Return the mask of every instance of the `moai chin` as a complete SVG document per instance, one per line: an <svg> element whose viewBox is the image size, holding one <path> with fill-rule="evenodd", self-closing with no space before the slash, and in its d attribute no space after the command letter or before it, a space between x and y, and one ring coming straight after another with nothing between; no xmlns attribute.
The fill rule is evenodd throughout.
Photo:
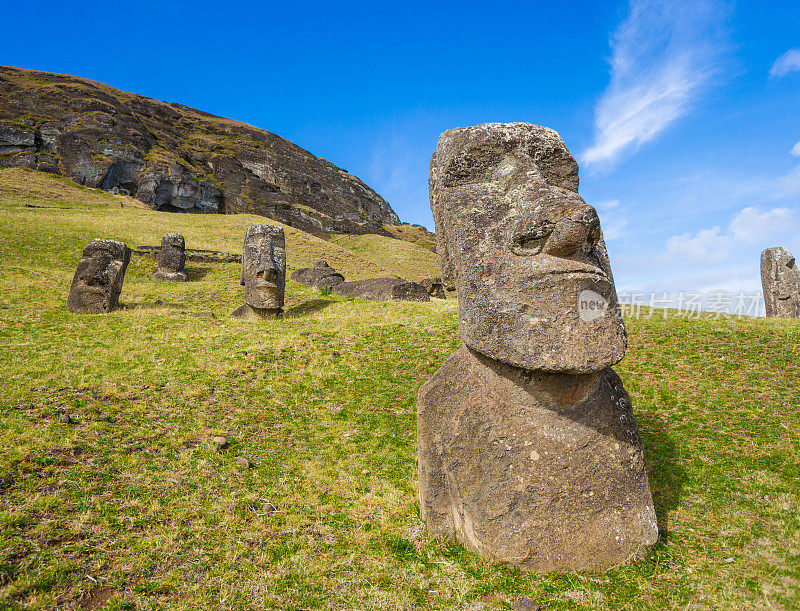
<svg viewBox="0 0 800 611"><path fill-rule="evenodd" d="M119 308L119 296L122 289L125 272L130 260L131 251L123 242L101 239L94 239L89 242L84 249L71 285L66 307L69 311L79 313L107 313Z"/></svg>
<svg viewBox="0 0 800 611"><path fill-rule="evenodd" d="M460 335L465 343L420 390L418 404L418 440L421 513L432 535L454 539L491 560L533 571L606 570L645 553L657 540L658 532L640 436L628 394L610 366L622 360L626 347L626 333L618 307L613 278L596 211L578 195L578 166L558 134L550 129L525 123L491 124L449 130L441 136L431 162L430 189L442 275L450 275L458 290Z"/></svg>
<svg viewBox="0 0 800 611"><path fill-rule="evenodd" d="M244 241L241 270L241 284L245 286L244 295L245 304L233 312L232 316L241 318L256 319L274 318L281 315L284 301L286 266L285 239L283 229L279 227L265 224L253 224L247 228Z"/></svg>
<svg viewBox="0 0 800 611"><path fill-rule="evenodd" d="M782 247L775 247L764 250L761 255L761 277L765 306L766 317L791 318L800 318L800 274L794 258L788 250Z"/></svg>
<svg viewBox="0 0 800 611"><path fill-rule="evenodd" d="M185 250L185 240L183 236L175 233L167 233L162 237L161 244L157 257L158 265L152 275L152 280L158 280L178 282L186 282L188 277L185 271L185 263L186 259Z"/></svg>

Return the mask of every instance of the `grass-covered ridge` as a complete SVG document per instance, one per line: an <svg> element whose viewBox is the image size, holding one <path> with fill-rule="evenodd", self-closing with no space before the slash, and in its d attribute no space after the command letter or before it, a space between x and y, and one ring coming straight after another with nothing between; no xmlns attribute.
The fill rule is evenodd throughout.
<svg viewBox="0 0 800 611"><path fill-rule="evenodd" d="M134 208L127 200L14 170L0 174L0 608L376 608L511 609L519 596L534 598L543 608L793 608L800 596L800 414L800 328L796 321L656 318L628 322L631 349L617 369L631 395L641 428L662 538L648 559L602 574L533 576L487 564L461 547L427 538L416 515L415 393L458 345L456 302L381 303L338 300L287 282L287 319L256 324L227 317L243 298L236 264L187 263L191 283L152 283L153 258L133 257L121 299L126 309L107 315L74 315L63 308L81 248L93 237L119 238L132 245L155 244L167 230L185 234L188 247L238 252L246 225L262 217L173 215ZM323 257L350 277L401 274L388 263L286 228L289 265L301 266ZM207 440L214 435L225 435L230 445L220 451ZM237 466L239 456L254 463L248 470ZM74 417L70 425L58 421L63 412Z"/></svg>

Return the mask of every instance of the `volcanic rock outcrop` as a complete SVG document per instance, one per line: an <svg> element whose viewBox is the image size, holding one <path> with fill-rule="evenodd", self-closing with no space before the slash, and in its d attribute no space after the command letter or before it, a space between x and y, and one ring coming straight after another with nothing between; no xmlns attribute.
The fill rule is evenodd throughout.
<svg viewBox="0 0 800 611"><path fill-rule="evenodd" d="M245 303L232 313L233 317L257 320L274 318L281 315L284 303L286 263L285 240L284 232L281 227L264 224L253 224L247 228L243 247L240 283L245 287L244 294Z"/></svg>
<svg viewBox="0 0 800 611"><path fill-rule="evenodd" d="M188 277L185 271L185 263L186 259L185 248L185 239L181 234L169 233L163 236L160 248L157 256L158 264L152 275L152 279L157 280L180 282L186 282Z"/></svg>
<svg viewBox="0 0 800 611"><path fill-rule="evenodd" d="M761 276L765 307L767 317L790 318L800 318L800 274L794 258L788 250L782 247L775 247L764 250L761 255Z"/></svg>
<svg viewBox="0 0 800 611"><path fill-rule="evenodd" d="M83 185L132 195L155 209L167 211L245 213L259 214L318 235L333 233L386 233L382 224L398 225L399 219L388 203L359 179L340 168L267 131L173 103L167 103L120 91L104 84L77 77L0 66L0 167L21 166L64 175Z"/></svg>
<svg viewBox="0 0 800 611"><path fill-rule="evenodd" d="M66 306L69 311L77 313L107 313L119 308L119 298L123 284L125 272L130 261L131 251L123 242L101 239L94 239L88 243L84 249L71 286Z"/></svg>
<svg viewBox="0 0 800 611"><path fill-rule="evenodd" d="M332 294L340 296L370 300L405 301L430 301L427 291L422 285L399 278L374 278L363 280L344 282L333 287Z"/></svg>
<svg viewBox="0 0 800 611"><path fill-rule="evenodd" d="M555 130L514 122L453 129L442 134L431 163L431 190L439 253L445 253L443 274L452 273L458 293L460 334L465 345L453 354L419 392L418 405L419 492L421 512L432 535L449 537L493 561L535 571L605 570L644 554L658 540L656 517L639 433L629 397L611 366L621 360L626 348L626 335L597 214L577 193L579 168Z"/></svg>

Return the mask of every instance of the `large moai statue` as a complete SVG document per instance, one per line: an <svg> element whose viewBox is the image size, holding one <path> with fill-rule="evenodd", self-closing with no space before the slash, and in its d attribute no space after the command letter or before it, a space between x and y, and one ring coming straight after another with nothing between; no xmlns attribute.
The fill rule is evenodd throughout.
<svg viewBox="0 0 800 611"><path fill-rule="evenodd" d="M761 255L761 277L766 313L766 317L791 318L800 318L800 274L794 258L788 250L782 247L775 247L764 250Z"/></svg>
<svg viewBox="0 0 800 611"><path fill-rule="evenodd" d="M286 267L285 238L282 227L263 224L253 224L247 228L244 241L241 270L241 283L244 287L244 304L231 314L235 317L253 319L274 318L281 315L284 302Z"/></svg>
<svg viewBox="0 0 800 611"><path fill-rule="evenodd" d="M119 296L122 289L125 272L130 261L131 251L123 242L101 239L93 239L85 246L71 286L66 306L69 311L79 313L107 313L119 308Z"/></svg>
<svg viewBox="0 0 800 611"><path fill-rule="evenodd" d="M431 201L436 224L437 249L444 257L443 277L451 270L459 295L459 333L464 343L420 390L418 401L419 496L422 516L433 536L446 536L494 561L532 571L605 570L645 554L658 538L656 517L644 461L643 448L629 397L611 366L623 359L627 340L597 213L578 194L578 166L558 134L550 129L525 123L491 124L449 130L441 136L431 162Z"/></svg>
<svg viewBox="0 0 800 611"><path fill-rule="evenodd" d="M157 268L153 271L152 278L154 280L178 282L186 282L188 277L185 271L185 263L186 259L185 250L185 240L182 235L173 233L167 233L162 237L161 244L157 257L158 263Z"/></svg>

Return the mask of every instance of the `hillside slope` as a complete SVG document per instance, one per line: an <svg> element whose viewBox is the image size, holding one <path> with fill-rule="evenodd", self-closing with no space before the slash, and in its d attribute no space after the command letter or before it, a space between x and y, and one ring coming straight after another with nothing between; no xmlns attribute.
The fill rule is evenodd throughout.
<svg viewBox="0 0 800 611"><path fill-rule="evenodd" d="M379 233L387 236L381 225L400 223L396 214L386 201L354 175L270 132L177 104L154 100L82 78L10 67L0 67L0 167L22 166L67 176L86 186L122 190L157 210L172 211L243 213L259 214L315 234L342 233Z"/></svg>

